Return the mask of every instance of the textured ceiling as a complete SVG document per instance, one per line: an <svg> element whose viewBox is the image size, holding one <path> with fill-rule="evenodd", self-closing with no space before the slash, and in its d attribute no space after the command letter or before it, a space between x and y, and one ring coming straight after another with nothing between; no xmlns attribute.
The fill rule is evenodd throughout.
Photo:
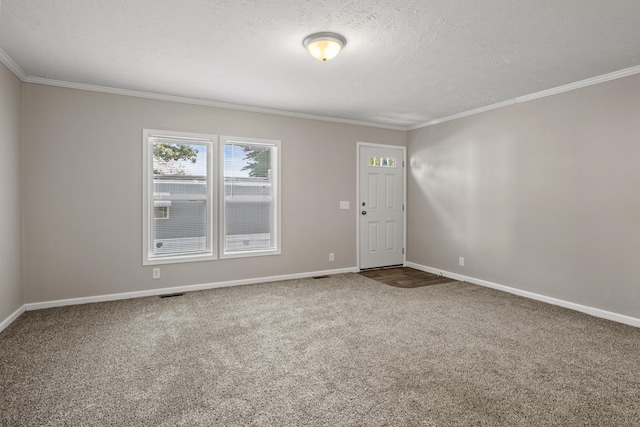
<svg viewBox="0 0 640 427"><path fill-rule="evenodd" d="M0 48L29 79L47 79L168 95L388 125L409 127L589 78L640 65L640 0L494 0L472 1L430 0L313 0L0 0ZM348 38L346 49L335 59L324 64L312 58L302 47L302 39L317 31L335 31Z"/></svg>

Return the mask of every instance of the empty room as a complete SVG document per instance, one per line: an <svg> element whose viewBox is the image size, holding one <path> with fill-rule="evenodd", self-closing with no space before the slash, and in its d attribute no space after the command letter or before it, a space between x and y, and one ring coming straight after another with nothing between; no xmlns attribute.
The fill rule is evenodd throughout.
<svg viewBox="0 0 640 427"><path fill-rule="evenodd" d="M225 426L229 425L356 426L640 426L640 2L632 0L513 1L452 2L444 0L328 1L0 0L0 426Z"/></svg>

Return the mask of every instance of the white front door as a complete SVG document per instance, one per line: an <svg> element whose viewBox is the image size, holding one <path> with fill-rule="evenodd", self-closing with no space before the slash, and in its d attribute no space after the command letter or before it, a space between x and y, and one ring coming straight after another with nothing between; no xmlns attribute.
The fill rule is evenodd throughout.
<svg viewBox="0 0 640 427"><path fill-rule="evenodd" d="M404 147L395 148L387 146L360 145L358 154L359 168L359 200L358 204L359 216L359 268L363 269L403 264L404 254Z"/></svg>

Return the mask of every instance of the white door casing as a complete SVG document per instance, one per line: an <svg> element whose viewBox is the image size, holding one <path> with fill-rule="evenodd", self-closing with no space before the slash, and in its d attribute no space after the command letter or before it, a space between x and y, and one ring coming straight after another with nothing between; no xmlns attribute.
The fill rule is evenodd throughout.
<svg viewBox="0 0 640 427"><path fill-rule="evenodd" d="M363 269L403 264L404 254L405 229L404 225L405 215L404 211L405 197L405 173L404 165L406 152L404 147L358 143L358 193L359 243L359 268Z"/></svg>

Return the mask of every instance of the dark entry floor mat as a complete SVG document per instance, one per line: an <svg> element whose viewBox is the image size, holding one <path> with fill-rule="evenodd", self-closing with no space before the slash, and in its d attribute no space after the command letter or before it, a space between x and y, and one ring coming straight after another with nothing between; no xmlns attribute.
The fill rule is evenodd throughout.
<svg viewBox="0 0 640 427"><path fill-rule="evenodd" d="M358 273L363 276L381 282L390 286L405 288L416 288L426 286L448 283L455 283L459 282L453 279L422 271L407 267L393 267L389 268L375 269L362 271Z"/></svg>

